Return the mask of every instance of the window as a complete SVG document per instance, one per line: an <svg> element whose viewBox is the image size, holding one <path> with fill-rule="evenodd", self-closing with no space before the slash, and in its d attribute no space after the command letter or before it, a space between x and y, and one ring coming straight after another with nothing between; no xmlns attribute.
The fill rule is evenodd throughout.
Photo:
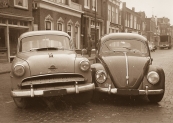
<svg viewBox="0 0 173 123"><path fill-rule="evenodd" d="M137 20L135 16L134 17L134 29L136 29L136 22Z"/></svg>
<svg viewBox="0 0 173 123"><path fill-rule="evenodd" d="M19 8L28 9L28 0L14 0L14 6Z"/></svg>
<svg viewBox="0 0 173 123"><path fill-rule="evenodd" d="M62 31L64 31L64 20L60 17L57 21L57 30Z"/></svg>
<svg viewBox="0 0 173 123"><path fill-rule="evenodd" d="M116 8L112 7L112 22L115 23L115 9Z"/></svg>
<svg viewBox="0 0 173 123"><path fill-rule="evenodd" d="M45 30L52 30L53 26L53 19L49 14L46 18L45 16Z"/></svg>
<svg viewBox="0 0 173 123"><path fill-rule="evenodd" d="M84 7L89 9L90 7L90 0L84 0Z"/></svg>
<svg viewBox="0 0 173 123"><path fill-rule="evenodd" d="M118 24L118 18L119 20L118 15L118 9L116 7L116 24Z"/></svg>
<svg viewBox="0 0 173 123"><path fill-rule="evenodd" d="M95 11L95 7L97 12L97 0L92 0L92 10Z"/></svg>
<svg viewBox="0 0 173 123"><path fill-rule="evenodd" d="M130 20L130 28L132 28L133 20L133 15L131 13Z"/></svg>
<svg viewBox="0 0 173 123"><path fill-rule="evenodd" d="M108 21L111 21L111 7L112 6L108 5Z"/></svg>
<svg viewBox="0 0 173 123"><path fill-rule="evenodd" d="M51 30L51 22L50 21L46 21L46 30Z"/></svg>
<svg viewBox="0 0 173 123"><path fill-rule="evenodd" d="M57 30L62 31L62 23L58 23L57 25L57 27L58 25Z"/></svg>
<svg viewBox="0 0 173 123"><path fill-rule="evenodd" d="M71 38L72 35L72 29L71 25L68 25L67 28L67 32Z"/></svg>

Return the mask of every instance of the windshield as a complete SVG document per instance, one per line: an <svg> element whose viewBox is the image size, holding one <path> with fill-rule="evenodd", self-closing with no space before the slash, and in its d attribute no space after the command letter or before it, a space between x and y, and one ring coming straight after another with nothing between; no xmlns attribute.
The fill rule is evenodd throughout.
<svg viewBox="0 0 173 123"><path fill-rule="evenodd" d="M128 52L142 54L146 54L147 56L148 52L148 49L145 43L141 41L137 40L109 40L105 42L102 45L101 49L101 53L107 53L120 51L125 52L123 51Z"/></svg>
<svg viewBox="0 0 173 123"><path fill-rule="evenodd" d="M70 42L69 38L61 35L52 35L48 34L50 35L37 35L24 38L20 41L20 52L24 52L36 50L41 50L39 49L43 50L45 49L47 50L48 48L52 49L56 49L71 50L72 48L70 44Z"/></svg>

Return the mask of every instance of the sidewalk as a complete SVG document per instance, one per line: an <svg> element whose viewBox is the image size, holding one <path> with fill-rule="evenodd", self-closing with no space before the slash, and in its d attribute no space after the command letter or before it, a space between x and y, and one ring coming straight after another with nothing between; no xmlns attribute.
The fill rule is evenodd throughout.
<svg viewBox="0 0 173 123"><path fill-rule="evenodd" d="M0 74L9 73L11 70L11 63L0 63ZM93 55L92 53L91 57L88 57L88 55L85 55L85 57L87 57L89 59L91 64L92 64L95 57L94 53Z"/></svg>
<svg viewBox="0 0 173 123"><path fill-rule="evenodd" d="M11 70L11 63L0 63L0 74L9 73Z"/></svg>

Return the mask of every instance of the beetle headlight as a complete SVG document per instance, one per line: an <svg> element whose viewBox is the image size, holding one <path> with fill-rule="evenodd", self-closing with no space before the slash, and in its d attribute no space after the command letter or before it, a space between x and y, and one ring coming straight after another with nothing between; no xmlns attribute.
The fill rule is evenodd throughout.
<svg viewBox="0 0 173 123"><path fill-rule="evenodd" d="M84 71L88 71L90 69L90 65L89 61L83 60L79 63L81 64L79 65L81 70Z"/></svg>
<svg viewBox="0 0 173 123"><path fill-rule="evenodd" d="M98 70L95 75L96 81L100 83L102 83L106 81L107 75L105 71L103 70Z"/></svg>
<svg viewBox="0 0 173 123"><path fill-rule="evenodd" d="M24 75L25 71L25 69L23 65L19 64L18 64L14 66L13 72L16 76L20 76Z"/></svg>
<svg viewBox="0 0 173 123"><path fill-rule="evenodd" d="M160 78L158 73L154 71L152 71L148 73L147 78L150 83L154 85L155 83L156 85L157 81L158 83Z"/></svg>

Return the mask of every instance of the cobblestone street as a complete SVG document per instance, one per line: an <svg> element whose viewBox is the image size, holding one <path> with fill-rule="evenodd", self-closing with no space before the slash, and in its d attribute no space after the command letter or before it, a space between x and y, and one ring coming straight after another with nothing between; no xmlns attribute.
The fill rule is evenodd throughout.
<svg viewBox="0 0 173 123"><path fill-rule="evenodd" d="M157 65L163 68L165 72L166 78L166 89L164 97L161 102L157 104L153 104L148 101L145 97L122 97L104 96L100 102L96 103L90 102L86 104L80 105L76 105L72 103L70 99L69 100L56 99L52 99L53 105L49 106L49 107L45 104L43 100L39 99L39 98L32 101L30 107L26 109L18 109L15 105L10 95L10 73L0 74L0 110L0 123L50 123L73 122L99 122L107 123L105 122L114 123L171 123L173 120L173 88L172 84L173 76L173 49L168 50L164 49L162 50L157 50L151 53L153 60L153 65Z"/></svg>

